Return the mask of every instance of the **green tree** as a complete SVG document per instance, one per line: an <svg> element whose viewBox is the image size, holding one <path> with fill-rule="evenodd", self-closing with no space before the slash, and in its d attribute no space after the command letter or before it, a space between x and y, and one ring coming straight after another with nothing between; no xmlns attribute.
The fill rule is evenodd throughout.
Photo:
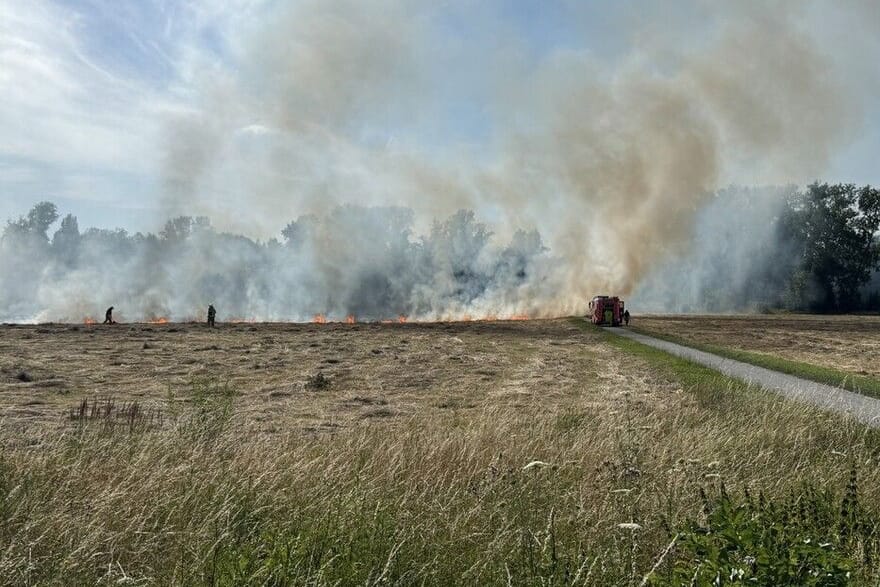
<svg viewBox="0 0 880 587"><path fill-rule="evenodd" d="M880 191L868 186L858 188L852 184L825 184L813 183L805 191L794 194L789 201L789 211L785 222L787 231L800 244L801 270L817 287L818 299L813 300L813 309L824 311L847 311L857 308L860 300L859 290L870 278L872 272L880 266L880 244L876 238L880 220Z"/></svg>

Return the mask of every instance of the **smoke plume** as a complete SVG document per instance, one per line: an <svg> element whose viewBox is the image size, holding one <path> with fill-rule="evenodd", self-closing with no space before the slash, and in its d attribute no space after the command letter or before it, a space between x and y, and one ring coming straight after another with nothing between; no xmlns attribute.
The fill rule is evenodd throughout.
<svg viewBox="0 0 880 587"><path fill-rule="evenodd" d="M275 8L229 48L231 64L206 66L194 81L197 98L167 121L162 220L180 215L207 216L220 232L205 228L185 233L186 246L146 236L116 258L111 278L87 250L73 266L48 270L39 280L39 296L8 315L34 312L42 319L77 317L96 297L108 305L122 294L134 318L160 313L183 317L214 300L245 318L306 319L317 313L383 317L546 316L577 313L596 292L630 296L655 268L711 237L694 231L704 209L714 209L719 188L728 183L777 184L806 181L821 174L858 122L860 102L826 47L810 33L810 3L743 3L722 7L693 3L693 12L648 8L645 15L625 14L611 56L586 49L598 9L568 5L570 32L578 41L537 51L500 17L500 6L394 0L306 0ZM230 233L284 242L244 240ZM747 236L730 232L731 243Z"/></svg>

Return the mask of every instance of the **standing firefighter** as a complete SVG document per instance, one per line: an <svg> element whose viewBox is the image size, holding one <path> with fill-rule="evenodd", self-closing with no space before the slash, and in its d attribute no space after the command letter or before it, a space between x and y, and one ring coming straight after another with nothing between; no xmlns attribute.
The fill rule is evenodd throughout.
<svg viewBox="0 0 880 587"><path fill-rule="evenodd" d="M628 326L630 319L630 314L628 308L626 311L625 309L623 316L625 325Z"/></svg>
<svg viewBox="0 0 880 587"><path fill-rule="evenodd" d="M215 326L215 321L216 311L213 305L209 305L208 309L207 322L208 326L213 327Z"/></svg>
<svg viewBox="0 0 880 587"><path fill-rule="evenodd" d="M112 318L112 314L114 307L112 306L106 310L105 315L105 320L102 324L115 324L115 323Z"/></svg>

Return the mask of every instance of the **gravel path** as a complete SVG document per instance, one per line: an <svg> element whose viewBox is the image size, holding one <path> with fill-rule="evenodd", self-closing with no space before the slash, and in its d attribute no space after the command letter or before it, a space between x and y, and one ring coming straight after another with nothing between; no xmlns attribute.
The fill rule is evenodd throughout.
<svg viewBox="0 0 880 587"><path fill-rule="evenodd" d="M730 359L677 344L637 333L621 328L604 328L608 332L625 337L714 369L730 377L763 387L795 400L815 405L821 408L846 414L872 427L880 427L880 400L854 393L832 386L814 382L735 360Z"/></svg>

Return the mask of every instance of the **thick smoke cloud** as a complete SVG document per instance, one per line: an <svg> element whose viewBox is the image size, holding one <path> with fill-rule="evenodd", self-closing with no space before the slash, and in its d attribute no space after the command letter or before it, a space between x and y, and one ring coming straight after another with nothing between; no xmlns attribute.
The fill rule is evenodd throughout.
<svg viewBox="0 0 880 587"><path fill-rule="evenodd" d="M595 292L629 295L657 266L687 252L696 222L720 186L730 182L763 184L805 181L819 175L857 122L860 102L807 27L809 3L738 3L725 8L693 3L699 26L688 10L656 10L653 19L634 18L620 30L622 48L609 58L576 48L552 48L535 55L500 18L501 8L491 4L337 0L308 0L277 8L230 49L232 66L210 64L196 80L196 99L168 121L163 217L208 215L219 230L263 239L278 235L286 218L302 217L285 230L288 245L259 245L225 234L191 235L182 250L145 239L116 258L123 270L103 271L101 261L41 280L39 318L77 317L69 299L89 300L121 286L136 317L160 313L178 316L218 299L245 317L300 319L319 313L388 317L398 312L421 317L512 315L550 316L578 312ZM463 220L431 226L434 219L449 217L462 208L490 221L493 238ZM571 22L593 18L588 7L571 6ZM455 27L477 21L479 34Z"/></svg>
<svg viewBox="0 0 880 587"><path fill-rule="evenodd" d="M767 308L782 308L793 304L786 296L792 273L800 260L800 249L787 236L783 227L786 199L793 193L794 187L774 187L756 188L730 187L713 194L694 219L693 236L679 255L662 261L649 268L632 294L631 304L644 312L669 313L707 312L712 313L760 311ZM805 292L807 298L815 297L811 292Z"/></svg>
<svg viewBox="0 0 880 587"><path fill-rule="evenodd" d="M328 320L438 319L451 319L466 316L512 318L539 312L538 302L551 294L540 291L541 281L552 273L555 260L549 257L538 233L519 231L501 248L491 242L491 232L469 212L459 211L420 237L412 232L413 216L411 209L343 206L320 216L303 216L284 227L282 241L256 242L242 236L215 232L206 218L179 217L168 222L158 236L94 229L81 232L73 216L65 217L51 241L46 233L47 223L24 218L6 227L0 270L5 285L0 291L3 321L75 321L98 318L105 307L115 306L117 320L199 320L210 302L221 311L221 319L310 321L319 315ZM51 205L41 205L41 218L53 218Z"/></svg>

